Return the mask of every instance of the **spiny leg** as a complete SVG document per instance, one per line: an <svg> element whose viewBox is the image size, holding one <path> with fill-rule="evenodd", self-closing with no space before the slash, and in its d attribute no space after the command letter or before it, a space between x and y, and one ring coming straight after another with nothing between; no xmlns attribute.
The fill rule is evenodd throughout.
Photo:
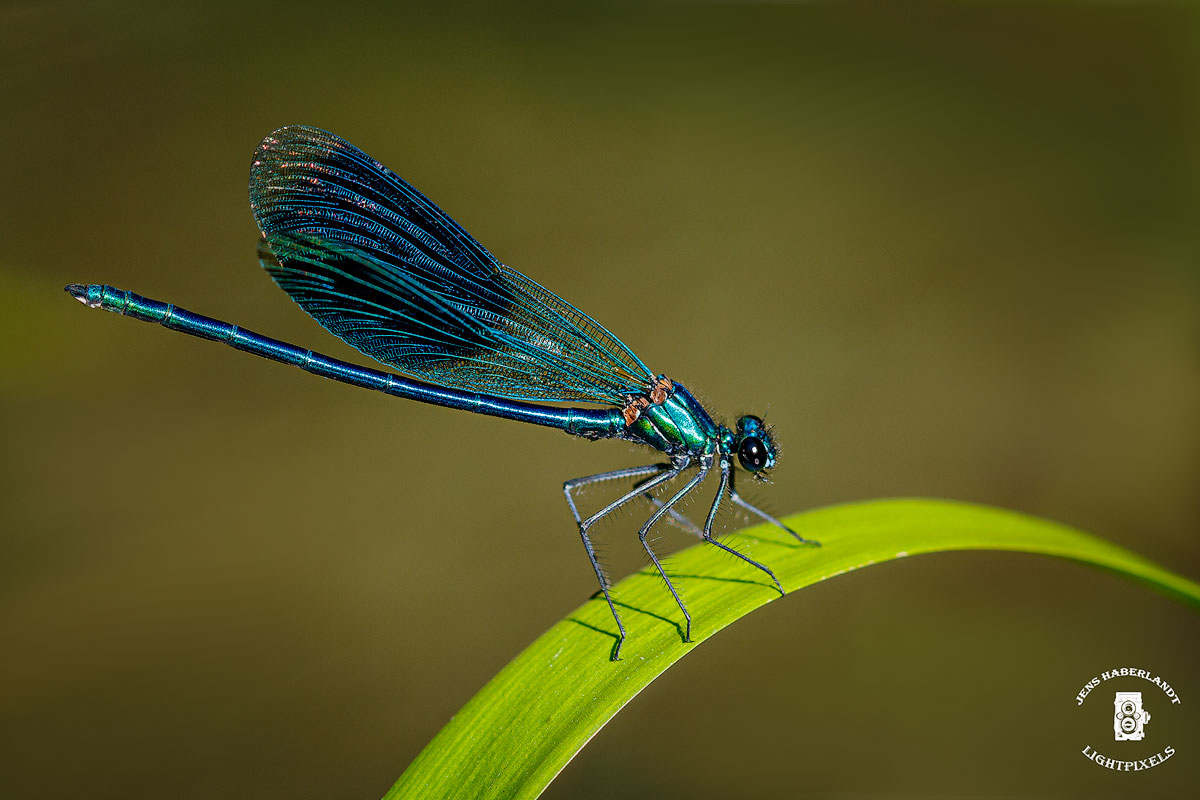
<svg viewBox="0 0 1200 800"><path fill-rule="evenodd" d="M799 542L816 546L822 546L819 541L806 539L779 520L754 506L745 500L737 493L734 481L731 476L730 487L730 496L732 501L736 504L746 509L766 521L773 524L787 532L796 538Z"/></svg>
<svg viewBox="0 0 1200 800"><path fill-rule="evenodd" d="M608 580L598 561L587 531L595 522L636 497L643 491L673 479L687 466L688 461L684 460L670 466L659 464L613 471L564 482L564 492L579 529L584 546L619 631L618 639L611 656L611 660L619 660L619 653L627 635L610 593ZM653 472L659 472L644 485L629 492L609 504L586 520L581 519L571 495L572 490L586 484L605 480L644 475Z"/></svg>
<svg viewBox="0 0 1200 800"><path fill-rule="evenodd" d="M564 482L563 487L567 502L577 525L583 524L572 495L573 491L584 486L599 482L624 478L634 478L654 473L659 473L672 469L670 464L653 464L639 467L625 468L573 479Z"/></svg>
<svg viewBox="0 0 1200 800"><path fill-rule="evenodd" d="M639 538L644 548L663 578L669 590L685 618L686 622L684 641L690 643L691 617L679 594L666 573L661 563L647 540L647 535L653 524L681 499L695 488L706 476L711 466L711 455L707 463L701 460L700 471L682 488L659 508L642 527L639 532ZM642 491L651 485L647 486L635 491Z"/></svg>
<svg viewBox="0 0 1200 800"><path fill-rule="evenodd" d="M721 464L720 484L715 498L707 516L703 532L703 538L708 542L748 563L769 575L781 595L787 594L771 569L738 551L715 539L712 535L711 531L723 495L730 482L730 461L722 459Z"/></svg>
<svg viewBox="0 0 1200 800"><path fill-rule="evenodd" d="M703 538L703 531L690 519L671 507L667 512L671 519L686 531L698 537ZM645 493L644 497L657 508L661 508L665 505L663 501L649 493ZM642 488L645 481L635 484L635 488Z"/></svg>

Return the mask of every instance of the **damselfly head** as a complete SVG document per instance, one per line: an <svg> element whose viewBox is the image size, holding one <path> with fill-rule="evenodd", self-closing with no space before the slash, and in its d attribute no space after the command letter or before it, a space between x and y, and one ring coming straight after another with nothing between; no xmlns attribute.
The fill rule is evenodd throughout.
<svg viewBox="0 0 1200 800"><path fill-rule="evenodd" d="M766 426L760 418L752 415L747 415L739 418L737 422L734 443L739 462L744 469L756 475L772 468L775 463L777 452L774 442Z"/></svg>

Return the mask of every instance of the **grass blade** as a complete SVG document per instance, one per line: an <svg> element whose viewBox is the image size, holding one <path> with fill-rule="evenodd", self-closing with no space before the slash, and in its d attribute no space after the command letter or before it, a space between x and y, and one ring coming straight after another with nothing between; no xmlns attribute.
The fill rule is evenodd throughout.
<svg viewBox="0 0 1200 800"><path fill-rule="evenodd" d="M616 585L616 594L629 634L619 663L608 660L616 629L603 599L593 598L542 635L476 694L418 756L385 797L389 800L404 798L536 798L592 736L644 687L710 636L760 606L780 597L763 576L714 547L699 545L672 556L672 571L693 589L686 598L694 621L692 644L683 644L679 613L656 573L644 569ZM1200 607L1200 584L1172 573L1127 550L1066 526L1005 510L953 502L926 500L883 500L825 508L788 518L786 522L804 537L822 541L823 548L800 546L779 530L759 525L727 540L770 564L788 593L846 572L906 556L956 550L1001 550L1053 556L1094 565L1138 580Z"/></svg>

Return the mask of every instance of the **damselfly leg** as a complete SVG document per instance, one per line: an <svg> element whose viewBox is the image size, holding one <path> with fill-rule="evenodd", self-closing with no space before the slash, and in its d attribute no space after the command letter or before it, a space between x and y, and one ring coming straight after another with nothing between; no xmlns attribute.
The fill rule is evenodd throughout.
<svg viewBox="0 0 1200 800"><path fill-rule="evenodd" d="M738 494L734 480L731 474L730 487L730 498L736 504L756 515L765 521L773 524L795 537L799 542L816 546L821 546L819 541L806 539L776 518L756 507L748 502Z"/></svg>
<svg viewBox="0 0 1200 800"><path fill-rule="evenodd" d="M573 479L564 482L563 487L567 502L577 525L582 525L583 521L577 509L572 492L585 486L604 481L631 478L638 478L645 475L653 476L636 484L634 488L644 488L647 482L653 480L656 473L668 472L672 468L670 464L652 464L639 467L625 468Z"/></svg>
<svg viewBox="0 0 1200 800"><path fill-rule="evenodd" d="M619 660L620 651L626 636L625 629L612 599L607 578L597 559L594 548L587 533L589 528L599 520L645 492L678 476L689 464L691 460L685 456L673 460L671 465L657 464L619 470L571 480L564 483L564 493L579 529L584 546L619 631L618 639L611 656L611 660ZM639 477L658 472L649 480L618 498L585 520L581 519L572 496L572 491L590 483L623 478Z"/></svg>
<svg viewBox="0 0 1200 800"><path fill-rule="evenodd" d="M699 472L688 481L685 485L660 507L655 512L639 531L639 538L644 548L658 570L686 620L684 641L690 643L691 617L680 595L672 583L660 561L647 540L648 532L655 523L677 503L703 481L711 467L711 455L699 460Z"/></svg>
<svg viewBox="0 0 1200 800"><path fill-rule="evenodd" d="M685 619L684 641L691 641L691 614L648 540L649 531L662 517L669 516L687 530L698 535L707 542L729 553L766 574L781 594L786 593L773 571L766 566L716 539L712 530L721 501L727 492L734 503L783 529L804 543L820 544L803 538L776 519L747 502L736 492L730 462L723 459L720 464L721 474L718 489L702 529L673 508L704 480L712 466L711 456L707 463L701 458L699 472L665 502L652 494L654 489L672 480L693 463L686 456L673 459L672 464L655 464L612 471L574 479L564 483L564 493L579 530L585 549L618 629L618 640L612 652L612 659L617 661L627 634L610 592L610 583L599 562L588 532L595 523L640 495L654 504L656 510L639 531L639 540L659 573ZM586 519L581 518L573 494L575 490L594 483L629 478L640 478L629 491Z"/></svg>
<svg viewBox="0 0 1200 800"><path fill-rule="evenodd" d="M728 546L714 538L712 534L712 527L722 498L731 481L731 468L728 460L722 460L720 482L717 493L706 519L705 525L702 534L705 541L731 554L764 572L771 578L781 595L786 594L783 588L772 570L735 549Z"/></svg>
<svg viewBox="0 0 1200 800"><path fill-rule="evenodd" d="M667 515L678 525L685 531L699 538L703 538L703 530L690 519L672 507L667 511ZM661 500L648 492L643 496L656 508L661 508L666 504ZM643 488L646 481L642 481L635 484L635 488Z"/></svg>
<svg viewBox="0 0 1200 800"><path fill-rule="evenodd" d="M673 508L667 508L666 513L684 530L730 553L766 573L771 579L781 594L785 593L775 574L769 568L738 551L725 545L712 535L712 529L718 508L725 493L731 484L732 470L729 461L721 461L721 482L709 512L703 530L690 519ZM644 496L657 508L663 508L666 504L661 500L648 493ZM734 499L742 505L746 502L738 497ZM635 487L640 487L647 481L642 481ZM789 532L795 534L785 526L780 526ZM757 509L752 509L761 514Z"/></svg>

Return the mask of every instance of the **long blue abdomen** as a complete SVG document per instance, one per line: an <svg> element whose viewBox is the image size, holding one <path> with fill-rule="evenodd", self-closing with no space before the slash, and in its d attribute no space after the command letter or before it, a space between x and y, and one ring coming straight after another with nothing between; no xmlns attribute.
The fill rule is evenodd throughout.
<svg viewBox="0 0 1200 800"><path fill-rule="evenodd" d="M109 286L71 284L65 289L82 303L143 321L157 323L169 329L218 342L267 359L295 366L307 372L344 383L426 403L551 427L586 438L623 438L625 431L621 411L612 409L561 408L509 400L488 395L440 387L349 363L258 334L235 325L194 313L181 308Z"/></svg>

